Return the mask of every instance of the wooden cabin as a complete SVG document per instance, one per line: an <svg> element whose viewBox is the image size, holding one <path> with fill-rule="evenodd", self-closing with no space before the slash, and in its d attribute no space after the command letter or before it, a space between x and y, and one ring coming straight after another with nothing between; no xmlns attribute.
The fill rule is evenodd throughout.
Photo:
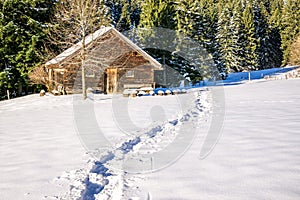
<svg viewBox="0 0 300 200"><path fill-rule="evenodd" d="M129 88L150 87L155 87L154 76L154 70L162 70L161 65L153 58L127 38L115 29L111 27L103 27L94 33L86 37L85 42L86 50L84 66L86 71L86 88L99 91L106 93L111 93L115 92L120 93L125 89ZM57 89L59 87L63 87L67 93L80 93L82 89L81 78L82 80L81 65L81 51L82 43L80 42L65 51L46 63L45 65L53 89Z"/></svg>

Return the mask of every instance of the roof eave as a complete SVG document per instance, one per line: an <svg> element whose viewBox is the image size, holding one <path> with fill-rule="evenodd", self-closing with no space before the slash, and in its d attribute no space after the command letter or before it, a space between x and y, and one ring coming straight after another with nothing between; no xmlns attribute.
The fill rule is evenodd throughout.
<svg viewBox="0 0 300 200"><path fill-rule="evenodd" d="M74 54L81 49L82 45L82 41L80 41L66 50L64 51L60 54L46 63L45 66L56 65L58 65L66 59ZM85 44L86 46L90 44L93 41L107 32L113 28L111 27L103 27L97 31L87 36L85 40Z"/></svg>
<svg viewBox="0 0 300 200"><path fill-rule="evenodd" d="M111 27L105 27L101 29L100 29L94 33L87 37L85 44L86 45L90 44L93 41L105 33L111 30L115 32L122 39L135 50L141 54L144 57L153 65L156 70L161 70L163 69L161 64L156 60L139 47L121 33L116 30L115 28ZM69 48L57 56L46 63L45 66L48 68L55 68L59 67L62 62L69 57L70 57L80 50L82 46L82 42L78 42L78 43Z"/></svg>

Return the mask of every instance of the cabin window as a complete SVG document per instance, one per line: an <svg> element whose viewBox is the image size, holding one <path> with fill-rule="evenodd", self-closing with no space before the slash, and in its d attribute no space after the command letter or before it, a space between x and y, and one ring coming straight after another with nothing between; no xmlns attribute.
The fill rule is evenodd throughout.
<svg viewBox="0 0 300 200"><path fill-rule="evenodd" d="M135 77L134 76L134 71L132 70L128 70L126 73L126 77L129 78Z"/></svg>

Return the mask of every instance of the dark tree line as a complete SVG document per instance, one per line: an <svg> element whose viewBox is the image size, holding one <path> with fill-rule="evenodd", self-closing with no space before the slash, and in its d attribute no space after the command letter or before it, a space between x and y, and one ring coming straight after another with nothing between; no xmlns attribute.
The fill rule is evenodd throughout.
<svg viewBox="0 0 300 200"><path fill-rule="evenodd" d="M185 35L196 41L205 48L212 57L214 64L220 72L244 71L270 68L283 66L289 64L296 64L290 56L297 57L292 49L300 31L300 0L294 0L165 0L99 0L99 5L105 6L105 20L121 31L132 30L136 28L164 27ZM0 98L4 98L8 91L17 96L28 92L29 81L28 74L33 68L49 59L46 47L49 40L47 36L52 19L55 14L54 9L60 0L0 0ZM199 73L186 74L194 67L183 58L171 56L170 52L156 51L152 55L161 61L162 55L167 59L166 63L172 63L172 67L181 71L192 80L201 80L206 75ZM55 54L60 53L63 49L59 46L50 45Z"/></svg>
<svg viewBox="0 0 300 200"><path fill-rule="evenodd" d="M39 63L43 61L43 44L45 37L44 29L49 21L52 13L52 0L27 1L25 0L1 0L0 3L0 99L4 98L8 90L12 96L19 96L28 93L29 80L28 75L29 71Z"/></svg>

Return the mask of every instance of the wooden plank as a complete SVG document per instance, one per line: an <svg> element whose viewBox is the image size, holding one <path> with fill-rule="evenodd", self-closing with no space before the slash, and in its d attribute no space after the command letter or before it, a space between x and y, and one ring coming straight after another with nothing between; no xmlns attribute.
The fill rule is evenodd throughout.
<svg viewBox="0 0 300 200"><path fill-rule="evenodd" d="M113 93L115 90L117 86L117 78L118 72L117 68L108 68L106 72L107 74L107 85L106 92L109 93Z"/></svg>

